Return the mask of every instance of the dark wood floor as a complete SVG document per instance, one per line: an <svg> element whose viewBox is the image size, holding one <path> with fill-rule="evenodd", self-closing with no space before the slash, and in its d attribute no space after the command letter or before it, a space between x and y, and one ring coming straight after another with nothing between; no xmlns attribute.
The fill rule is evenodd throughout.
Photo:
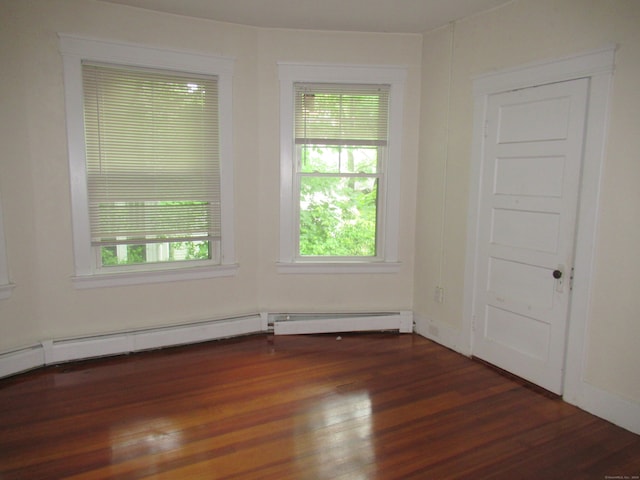
<svg viewBox="0 0 640 480"><path fill-rule="evenodd" d="M526 386L416 335L370 334L299 336L261 335L52 367L0 380L0 479L136 479L146 477L180 479L212 478L307 479L581 479L632 478L640 473L640 437Z"/></svg>

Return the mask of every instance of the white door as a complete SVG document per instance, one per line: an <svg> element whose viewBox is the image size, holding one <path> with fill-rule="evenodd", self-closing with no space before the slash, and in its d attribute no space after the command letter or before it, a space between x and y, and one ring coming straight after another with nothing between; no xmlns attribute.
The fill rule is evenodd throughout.
<svg viewBox="0 0 640 480"><path fill-rule="evenodd" d="M472 349L475 356L556 393L562 393L563 374L575 231L585 126L588 85L586 78L492 95L488 97L486 114L484 151L479 212L479 222L473 317Z"/></svg>

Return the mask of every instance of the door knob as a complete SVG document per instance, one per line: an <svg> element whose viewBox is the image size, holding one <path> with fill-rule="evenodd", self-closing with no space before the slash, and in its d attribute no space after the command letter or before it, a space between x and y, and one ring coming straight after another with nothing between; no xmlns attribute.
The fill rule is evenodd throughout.
<svg viewBox="0 0 640 480"><path fill-rule="evenodd" d="M553 271L553 274L552 274L555 279L560 279L562 277L563 273L561 270L557 270L557 269Z"/></svg>

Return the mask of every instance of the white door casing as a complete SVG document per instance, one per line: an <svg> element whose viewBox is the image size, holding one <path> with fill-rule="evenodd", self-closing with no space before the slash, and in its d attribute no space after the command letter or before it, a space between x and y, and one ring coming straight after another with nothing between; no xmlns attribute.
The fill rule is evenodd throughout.
<svg viewBox="0 0 640 480"><path fill-rule="evenodd" d="M478 255L473 335L474 355L556 393L561 393L573 252L576 212L579 189L588 84L587 78L489 95L485 120L484 168L482 176L479 215Z"/></svg>
<svg viewBox="0 0 640 480"><path fill-rule="evenodd" d="M608 118L609 98L615 58L615 45L603 49L564 58L541 62L487 74L474 78L474 125L471 168L463 317L458 350L469 355L475 354L472 332L473 320L476 315L477 273L480 263L479 250L481 223L480 208L482 174L485 168L484 148L485 140L485 120L489 105L490 96L519 89L579 79L588 79L587 112L584 142L582 172L580 179L573 261L575 272L570 302L564 363L563 399L579 406L589 402L589 387L584 380L585 360L585 349L589 318L589 308L595 251L600 183Z"/></svg>

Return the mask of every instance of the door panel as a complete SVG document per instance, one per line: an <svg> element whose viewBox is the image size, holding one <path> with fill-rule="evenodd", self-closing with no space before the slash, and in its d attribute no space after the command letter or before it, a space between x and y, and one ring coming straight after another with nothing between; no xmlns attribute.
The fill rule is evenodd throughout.
<svg viewBox="0 0 640 480"><path fill-rule="evenodd" d="M556 393L561 393L568 309L570 294L569 282L572 260L587 100L588 80L581 79L492 95L488 98L479 212L480 220L475 302L474 307L473 351L474 355ZM554 278L554 270L563 273L560 279Z"/></svg>
<svg viewBox="0 0 640 480"><path fill-rule="evenodd" d="M517 195L541 197L560 197L562 193L562 183L564 167L564 157L541 157L509 157L496 159L496 172L495 195Z"/></svg>
<svg viewBox="0 0 640 480"><path fill-rule="evenodd" d="M517 350L521 354L543 361L548 357L550 325L535 318L519 314L511 310L500 309L492 306L487 306L484 336L489 340L496 343L505 348Z"/></svg>
<svg viewBox="0 0 640 480"><path fill-rule="evenodd" d="M508 298L513 302L518 302L535 308L550 309L553 305L553 295L554 289L548 282L548 269L529 264L492 257L489 261L488 292L496 292L496 302Z"/></svg>
<svg viewBox="0 0 640 480"><path fill-rule="evenodd" d="M571 106L570 99L566 97L544 99L535 99L502 106L499 111L499 119L498 144L554 140L565 140L568 135L568 122Z"/></svg>
<svg viewBox="0 0 640 480"><path fill-rule="evenodd" d="M527 211L520 209L493 208L492 213L493 218L492 225L492 236L491 240L493 244L545 252L556 253L558 244L559 216L556 212Z"/></svg>

